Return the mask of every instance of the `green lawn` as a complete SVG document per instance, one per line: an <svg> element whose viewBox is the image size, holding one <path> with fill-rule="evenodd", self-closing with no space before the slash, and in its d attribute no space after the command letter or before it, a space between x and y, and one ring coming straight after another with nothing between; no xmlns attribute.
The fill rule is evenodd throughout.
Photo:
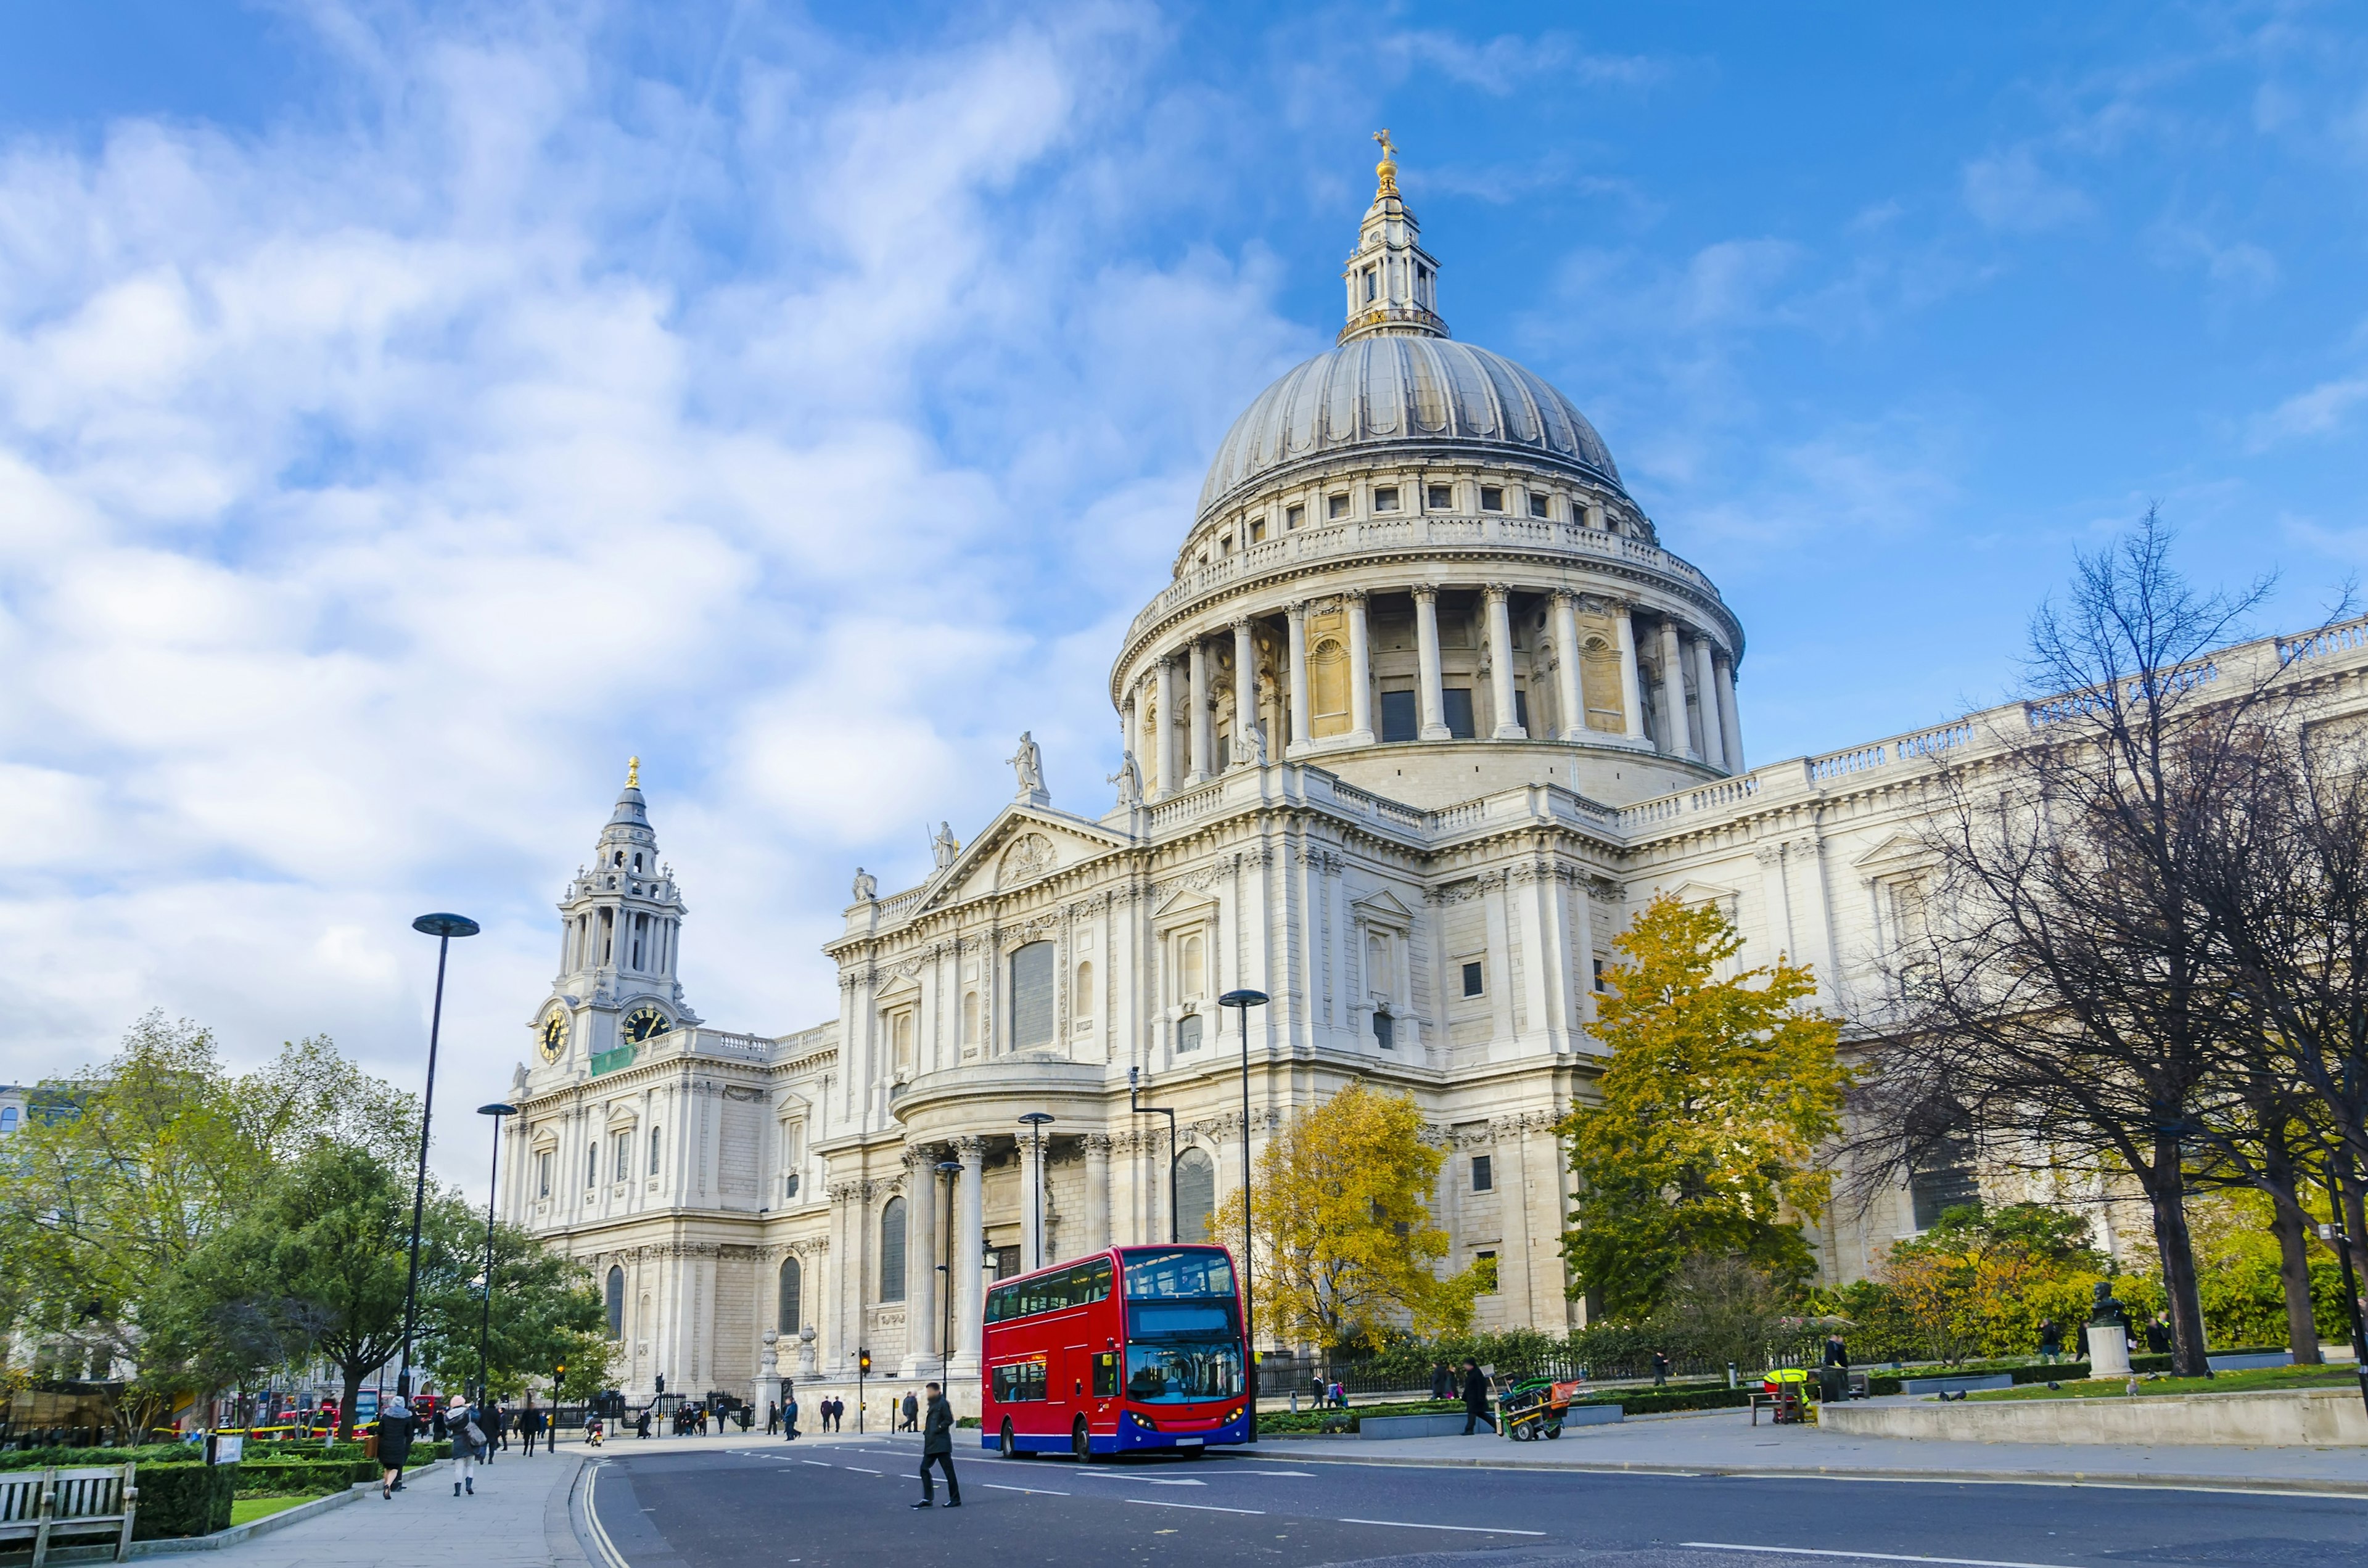
<svg viewBox="0 0 2368 1568"><path fill-rule="evenodd" d="M233 1526L244 1525L313 1499L318 1494L303 1495L271 1495L234 1498L231 1522Z"/></svg>
<svg viewBox="0 0 2368 1568"><path fill-rule="evenodd" d="M2211 1378L2172 1378L2160 1375L2141 1375L2137 1387L2141 1396L2200 1393L2222 1393L2356 1386L2356 1372L2348 1363L2331 1366L2268 1368L2228 1372ZM2023 1385L2011 1389L1975 1392L1969 1396L1973 1401L2122 1397L2128 1393L2126 1379L2103 1379L2071 1382L2054 1390L2043 1383Z"/></svg>

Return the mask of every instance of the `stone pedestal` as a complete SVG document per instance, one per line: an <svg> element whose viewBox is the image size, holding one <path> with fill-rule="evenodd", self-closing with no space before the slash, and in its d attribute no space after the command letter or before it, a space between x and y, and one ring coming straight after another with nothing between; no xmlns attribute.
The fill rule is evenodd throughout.
<svg viewBox="0 0 2368 1568"><path fill-rule="evenodd" d="M761 1413L775 1409L779 1406L781 1380L779 1373L777 1346L779 1336L775 1331L768 1331L761 1336L762 1351L755 1382L753 1403L757 1410Z"/></svg>
<svg viewBox="0 0 2368 1568"><path fill-rule="evenodd" d="M2129 1342L2126 1329L2118 1325L2091 1324L2089 1331L2090 1376L2094 1378L2127 1378L2131 1369Z"/></svg>

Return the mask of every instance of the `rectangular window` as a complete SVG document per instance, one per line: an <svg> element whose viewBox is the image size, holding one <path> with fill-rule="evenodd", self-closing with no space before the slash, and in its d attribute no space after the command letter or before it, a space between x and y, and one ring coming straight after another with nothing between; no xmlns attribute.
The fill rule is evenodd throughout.
<svg viewBox="0 0 2368 1568"><path fill-rule="evenodd" d="M995 1252L996 1278L1007 1278L1020 1273L1019 1248L1017 1244L996 1247Z"/></svg>
<svg viewBox="0 0 2368 1568"><path fill-rule="evenodd" d="M619 1131L614 1138L614 1179L621 1182L631 1178L631 1133Z"/></svg>
<svg viewBox="0 0 2368 1568"><path fill-rule="evenodd" d="M1400 502L1400 492L1397 486L1377 487L1374 493L1374 511L1379 512L1395 512L1398 510Z"/></svg>
<svg viewBox="0 0 2368 1568"><path fill-rule="evenodd" d="M1053 1043L1055 1030L1055 977L1053 944L1048 940L1027 944L1015 951L1009 963L1011 1050L1025 1050Z"/></svg>
<svg viewBox="0 0 2368 1568"><path fill-rule="evenodd" d="M1492 1157L1487 1155L1474 1156L1471 1164L1472 1184L1473 1191L1485 1192L1493 1190Z"/></svg>
<svg viewBox="0 0 2368 1568"><path fill-rule="evenodd" d="M1429 509L1436 511L1445 511L1452 508L1452 488L1446 484L1432 484L1428 487L1427 505Z"/></svg>
<svg viewBox="0 0 2368 1568"><path fill-rule="evenodd" d="M1597 957L1592 961L1592 989L1600 994L1605 990L1605 960Z"/></svg>
<svg viewBox="0 0 2368 1568"><path fill-rule="evenodd" d="M598 1186L598 1152L597 1144L587 1145L586 1153L586 1183L587 1187Z"/></svg>
<svg viewBox="0 0 2368 1568"><path fill-rule="evenodd" d="M1485 974L1483 960L1464 961L1461 966L1462 994L1468 998L1483 995L1485 988Z"/></svg>
<svg viewBox="0 0 2368 1568"><path fill-rule="evenodd" d="M1266 536L1266 521L1261 517L1252 519L1249 525L1249 539L1252 543L1262 542Z"/></svg>
<svg viewBox="0 0 2368 1568"><path fill-rule="evenodd" d="M1474 1262L1480 1268L1486 1283L1483 1293L1491 1295L1497 1294L1497 1254L1493 1249L1474 1253Z"/></svg>
<svg viewBox="0 0 2368 1568"><path fill-rule="evenodd" d="M1327 517L1332 519L1345 518L1349 514L1349 496L1345 494L1334 494L1326 497Z"/></svg>
<svg viewBox="0 0 2368 1568"><path fill-rule="evenodd" d="M1029 1361L994 1368L989 1371L993 1398L998 1403L1012 1403L1042 1401L1047 1398L1046 1359L1039 1358Z"/></svg>
<svg viewBox="0 0 2368 1568"><path fill-rule="evenodd" d="M655 1176L661 1174L660 1166L662 1145L661 1129L654 1124L648 1142L649 1154L649 1176Z"/></svg>
<svg viewBox="0 0 2368 1568"><path fill-rule="evenodd" d="M1550 498L1543 493L1531 492L1528 497L1530 517L1542 518L1550 517Z"/></svg>
<svg viewBox="0 0 2368 1568"><path fill-rule="evenodd" d="M1394 1048L1394 1017L1386 1010L1376 1010L1373 1018L1373 1030L1377 1044L1381 1049L1389 1050Z"/></svg>
<svg viewBox="0 0 2368 1568"><path fill-rule="evenodd" d="M1380 694L1382 728L1381 741L1387 743L1414 741L1417 737L1417 694L1411 690L1402 691L1384 691Z"/></svg>
<svg viewBox="0 0 2368 1568"><path fill-rule="evenodd" d="M1503 492L1501 488L1493 486L1482 486L1480 492L1482 511L1500 512L1504 509Z"/></svg>
<svg viewBox="0 0 2368 1568"><path fill-rule="evenodd" d="M1452 736L1458 739L1472 739L1475 737L1472 690L1468 687L1447 687L1442 691L1442 716Z"/></svg>
<svg viewBox="0 0 2368 1568"><path fill-rule="evenodd" d="M1515 716L1516 722L1526 731L1530 722L1526 691L1517 687L1514 696Z"/></svg>
<svg viewBox="0 0 2368 1568"><path fill-rule="evenodd" d="M1304 524L1305 509L1304 506L1295 505L1287 507L1285 517L1286 529L1296 529Z"/></svg>
<svg viewBox="0 0 2368 1568"><path fill-rule="evenodd" d="M1203 1018L1199 1015L1193 1014L1178 1020L1176 1035L1176 1051L1180 1053L1196 1051L1201 1047L1203 1038Z"/></svg>
<svg viewBox="0 0 2368 1568"><path fill-rule="evenodd" d="M1093 1357L1092 1391L1096 1398L1115 1398L1119 1392L1119 1358L1116 1352L1099 1352Z"/></svg>
<svg viewBox="0 0 2368 1568"><path fill-rule="evenodd" d="M552 1194L553 1156L551 1151L543 1151L537 1153L537 1197L547 1199Z"/></svg>
<svg viewBox="0 0 2368 1568"><path fill-rule="evenodd" d="M1378 268L1368 267L1363 273L1364 286L1364 299L1369 303L1376 300L1378 286Z"/></svg>

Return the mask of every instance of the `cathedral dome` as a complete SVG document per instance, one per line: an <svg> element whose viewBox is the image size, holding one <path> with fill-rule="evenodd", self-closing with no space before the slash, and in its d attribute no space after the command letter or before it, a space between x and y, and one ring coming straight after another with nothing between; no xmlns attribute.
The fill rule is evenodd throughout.
<svg viewBox="0 0 2368 1568"><path fill-rule="evenodd" d="M1430 334L1399 330L1356 336L1290 370L1266 389L1236 420L1218 449L1201 491L1199 512L1205 517L1245 492L1278 483L1296 468L1328 464L1378 449L1429 450L1486 460L1531 462L1568 471L1624 492L1614 461L1599 434L1570 400L1539 376L1499 354Z"/></svg>

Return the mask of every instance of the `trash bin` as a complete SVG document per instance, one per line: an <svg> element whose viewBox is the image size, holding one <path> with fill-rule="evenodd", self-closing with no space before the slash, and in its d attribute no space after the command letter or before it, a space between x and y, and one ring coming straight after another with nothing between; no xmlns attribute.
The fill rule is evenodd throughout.
<svg viewBox="0 0 2368 1568"><path fill-rule="evenodd" d="M1847 1369L1829 1366L1818 1369L1818 1396L1820 1403L1834 1403L1846 1402L1850 1397L1850 1381Z"/></svg>

